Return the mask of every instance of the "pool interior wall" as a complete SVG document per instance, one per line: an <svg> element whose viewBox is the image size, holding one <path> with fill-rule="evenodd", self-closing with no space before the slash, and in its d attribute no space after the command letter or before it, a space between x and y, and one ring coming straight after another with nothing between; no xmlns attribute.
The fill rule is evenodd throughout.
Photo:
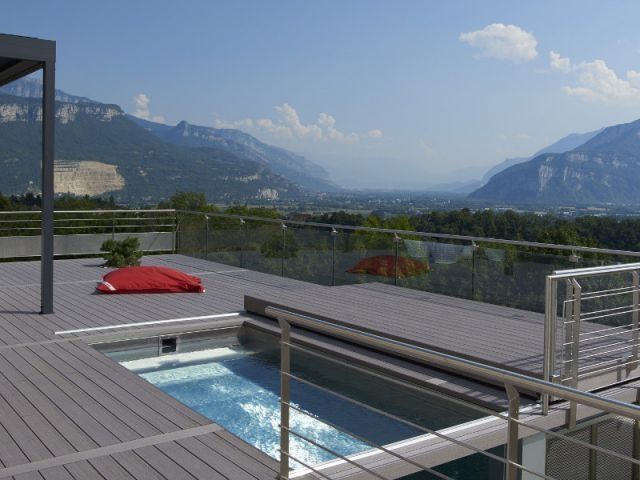
<svg viewBox="0 0 640 480"><path fill-rule="evenodd" d="M273 457L278 458L279 432L280 346L277 336L245 326L123 341L107 344L99 344L94 347L131 369L161 389ZM299 351L293 351L291 366L293 374L348 397L415 423L437 430L480 418L478 412L427 394L416 391ZM410 438L423 432L305 384L293 381L291 402L304 413L292 411L292 427L309 438L345 456L372 448L361 438L381 445ZM485 457L474 455L440 467L454 478L493 478L489 471L491 466ZM335 458L329 453L292 435L292 453L306 463L318 463ZM427 472L409 478L424 479L437 478ZM358 438L345 434L342 430L354 433Z"/></svg>

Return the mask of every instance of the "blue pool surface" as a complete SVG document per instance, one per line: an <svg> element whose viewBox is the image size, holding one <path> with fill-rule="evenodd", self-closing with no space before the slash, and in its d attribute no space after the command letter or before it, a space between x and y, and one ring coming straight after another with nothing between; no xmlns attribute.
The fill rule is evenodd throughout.
<svg viewBox="0 0 640 480"><path fill-rule="evenodd" d="M279 459L280 384L279 361L276 355L250 351L240 347L227 347L189 354L172 355L132 361L122 363L160 389L224 427L231 432L274 458ZM329 422L370 441L383 444L410 438L423 432L305 384L292 382L292 403L306 413L291 410L291 429L343 456L361 452L371 448L368 444L325 423ZM315 365L316 370L296 373L330 387L359 400L377 397L380 404L389 403L385 395L400 401L404 406L414 404L410 417L412 421L423 421L431 427L440 428L471 419L462 412L453 413L449 406L425 403L424 397L412 402L406 393L389 391L395 387L382 388L360 373L343 377L336 385L327 385L322 373L326 371L326 378L336 378L336 366L326 365L320 369ZM290 449L293 456L306 464L311 465L336 458L329 451L321 449L291 434Z"/></svg>

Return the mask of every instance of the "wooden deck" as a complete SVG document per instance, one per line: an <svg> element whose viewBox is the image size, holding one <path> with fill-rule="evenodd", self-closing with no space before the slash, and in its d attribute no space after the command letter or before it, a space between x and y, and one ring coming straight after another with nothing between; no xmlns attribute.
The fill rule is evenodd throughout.
<svg viewBox="0 0 640 480"><path fill-rule="evenodd" d="M310 285L254 273L252 282L244 278L247 272L225 266L179 256L145 257L144 264L173 266L201 276L208 292L204 294L105 296L93 294L96 283L106 271L99 267L100 259L56 260L55 315L39 316L39 262L0 263L0 478L29 479L247 479L275 479L277 462L156 388L87 345L88 340L129 335L140 327L56 335L60 331L235 312L242 310L243 293L248 286L264 292L273 288L304 288ZM189 322L189 326L240 324L244 320L240 317ZM171 323L160 327L147 326L145 332L185 329L184 325Z"/></svg>
<svg viewBox="0 0 640 480"><path fill-rule="evenodd" d="M378 284L326 287L178 255L145 256L144 265L166 265L202 277L207 294L105 296L94 293L96 283L106 272L97 258L55 261L55 314L39 315L39 262L0 263L0 478L29 479L276 479L277 462L169 396L89 346L93 342L205 328L247 325L277 334L277 326L272 320L245 313L245 309L261 315L266 305L277 305L389 336L533 374L540 375L542 353L542 315ZM505 406L504 394L500 389L395 359L392 366L399 376L428 378L436 389L484 404ZM389 359L367 351L334 343L330 347L343 354L389 363ZM309 336L305 341L317 347L326 347L328 339ZM150 325L125 325L187 318L192 320ZM214 318L210 316L236 312L238 316Z"/></svg>

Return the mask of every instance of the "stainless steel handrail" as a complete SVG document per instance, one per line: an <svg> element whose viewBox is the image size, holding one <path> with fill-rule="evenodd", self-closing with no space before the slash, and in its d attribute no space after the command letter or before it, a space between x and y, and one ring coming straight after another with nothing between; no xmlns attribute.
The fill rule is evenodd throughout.
<svg viewBox="0 0 640 480"><path fill-rule="evenodd" d="M518 472L526 472L539 478L554 478L528 468L521 461L518 447L519 427L527 428L569 441L630 462L636 470L640 468L640 460L594 445L588 445L581 441L532 424L524 423L519 417L520 409L519 390L542 392L607 413L613 413L636 421L640 421L640 407L608 398L601 397L571 388L447 354L415 346L363 331L274 307L268 307L265 313L278 319L281 327L281 444L280 479L290 479L290 461L299 461L289 450L289 436L292 435L306 441L357 468L371 477L382 478L367 465L340 454L301 435L290 427L289 411L298 409L291 401L291 380L303 383L354 404L396 420L476 453L480 453L505 464L508 480L518 479ZM438 367L452 369L468 376L503 383L509 399L509 408L506 414L495 412L489 414L507 422L506 458L498 457L469 443L417 424L383 411L297 375L291 374L291 349L300 350L322 358L326 355L295 344L290 331L293 326L309 331L326 335L346 341L356 345L398 355L412 361ZM376 445L365 439L365 444L369 444L378 451L422 469L433 472L429 466L398 454L381 445ZM333 478L314 466L302 463L308 470L325 478ZM416 390L428 389L427 383L423 386L406 384ZM340 426L332 426L345 434L352 434ZM327 356L328 361L344 364L344 362ZM389 377L392 382L401 382L393 377ZM360 367L347 365L360 371ZM380 373L370 372L379 378Z"/></svg>
<svg viewBox="0 0 640 480"><path fill-rule="evenodd" d="M56 210L55 214L69 214L73 213L84 214L143 213L178 213L212 217L265 222L269 223L326 228L330 230L337 230L360 231L372 233L383 233L414 236L429 238L462 241L472 243L476 242L508 245L555 250L596 254L603 254L636 257L640 257L640 252L615 249L588 247L573 245L553 244L547 243L473 236L414 231L334 224L277 219L261 217L175 209L114 209L110 210ZM1 211L0 215L40 215L41 211Z"/></svg>
<svg viewBox="0 0 640 480"><path fill-rule="evenodd" d="M562 385L484 364L452 355L421 347L416 346L363 331L274 307L267 307L264 312L269 316L285 320L289 323L315 332L338 337L353 343L395 354L413 361L419 361L427 365L453 370L474 378L480 377L485 380L511 384L515 387L523 390L553 395L597 409L640 420L640 406L617 401Z"/></svg>

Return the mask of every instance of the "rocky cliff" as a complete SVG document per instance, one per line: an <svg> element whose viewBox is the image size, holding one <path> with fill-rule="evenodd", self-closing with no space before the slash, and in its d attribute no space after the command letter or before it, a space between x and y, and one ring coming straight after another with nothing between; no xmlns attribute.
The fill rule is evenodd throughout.
<svg viewBox="0 0 640 480"><path fill-rule="evenodd" d="M585 143L568 152L557 154L541 154L529 161L511 167L493 176L487 184L471 194L472 198L511 203L568 204L640 204L640 119L633 122L606 128Z"/></svg>

